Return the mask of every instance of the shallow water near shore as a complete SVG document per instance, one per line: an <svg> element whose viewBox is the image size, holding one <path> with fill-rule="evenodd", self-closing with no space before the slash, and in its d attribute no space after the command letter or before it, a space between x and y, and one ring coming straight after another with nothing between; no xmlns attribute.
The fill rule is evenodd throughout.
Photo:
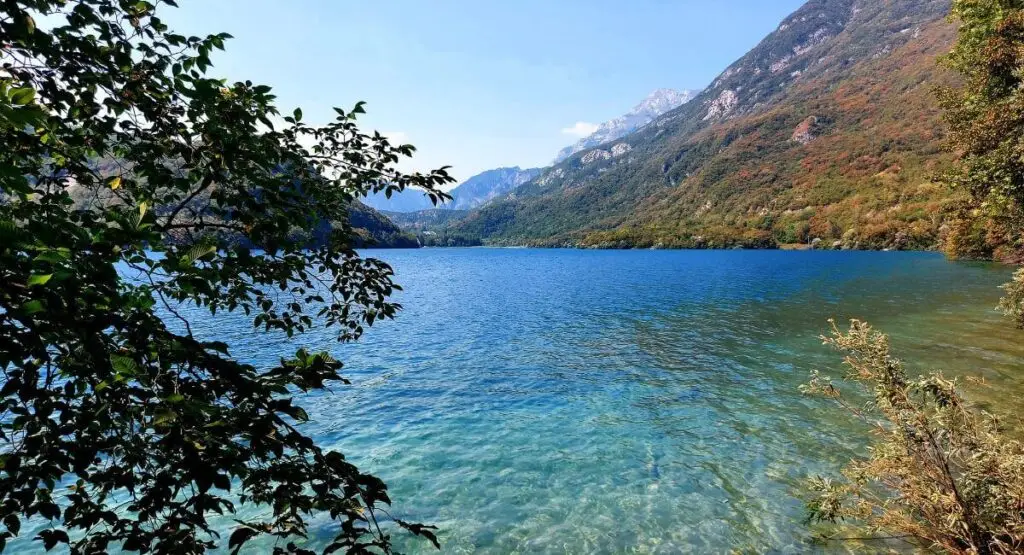
<svg viewBox="0 0 1024 555"><path fill-rule="evenodd" d="M776 551L801 553L811 547L802 520L801 481L811 473L832 473L863 447L863 429L825 401L801 396L797 389L812 369L839 371L838 356L820 344L829 319L863 318L892 335L896 353L910 361L914 371L932 368L984 377L992 387L972 391L974 398L998 410L1015 409L1024 390L1024 334L1010 329L993 309L1011 269L997 265L952 263L929 253L718 251L607 251L492 249L432 249L412 251L366 251L391 263L405 291L398 296L405 308L397 320L373 328L359 344L336 346L325 336L303 338L305 344L338 352L354 385L304 399L313 421L306 428L321 444L336 448L390 484L395 516L438 525L444 553L564 553ZM225 334L235 354L269 363L295 346L269 341L242 328ZM427 543L395 534L402 552L433 552Z"/></svg>
<svg viewBox="0 0 1024 555"><path fill-rule="evenodd" d="M511 249L427 249L363 253L392 263L404 291L397 296L404 307L397 320L375 325L359 343L341 346L319 331L292 342L257 332L240 320L197 314L197 334L229 342L235 357L268 366L300 345L333 351L344 363L352 385L301 398L312 419L304 428L323 446L335 448L389 484L395 517L438 525L444 553L549 553L804 552L817 549L803 523L802 480L814 473L833 473L863 448L864 429L826 401L802 396L797 389L813 368L838 374L840 357L820 344L829 319L863 318L891 335L896 354L908 360L913 372L935 369L985 378L990 387L972 388L971 397L1014 420L1024 392L1024 333L1011 329L993 308L1012 269L999 265L952 263L930 253L731 251L599 251ZM428 543L396 532L397 549L406 553L437 553ZM307 547L323 545L333 533L329 522L317 522Z"/></svg>

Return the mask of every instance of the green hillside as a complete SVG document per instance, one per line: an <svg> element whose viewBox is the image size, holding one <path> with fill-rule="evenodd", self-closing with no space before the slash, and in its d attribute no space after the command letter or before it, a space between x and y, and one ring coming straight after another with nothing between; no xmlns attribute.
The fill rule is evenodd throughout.
<svg viewBox="0 0 1024 555"><path fill-rule="evenodd" d="M449 228L452 233L478 236L494 244L569 245L616 247L770 247L784 242L853 248L926 248L934 246L941 231L941 211L946 192L930 179L950 158L941 150L942 123L932 89L952 78L934 62L952 44L953 28L944 20L949 1L875 0L812 0L784 21L777 30L729 68L696 99L621 140L573 156L515 191L506 199L473 211Z"/></svg>

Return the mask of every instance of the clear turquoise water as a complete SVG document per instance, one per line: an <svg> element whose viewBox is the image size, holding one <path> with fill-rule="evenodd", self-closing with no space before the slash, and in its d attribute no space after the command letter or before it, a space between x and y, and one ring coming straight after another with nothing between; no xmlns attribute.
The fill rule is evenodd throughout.
<svg viewBox="0 0 1024 555"><path fill-rule="evenodd" d="M801 481L811 473L831 473L863 447L863 429L825 402L801 396L797 389L812 369L838 370L838 357L819 344L829 318L862 317L891 333L897 351L919 365L984 376L994 387L977 392L977 399L1001 410L1019 407L1024 387L1024 334L1008 328L993 308L1010 269L992 265L949 263L938 255L917 253L717 251L604 251L483 249L433 249L412 251L367 251L395 266L405 309L396 321L376 325L360 343L339 346L324 335L307 335L300 343L337 352L354 384L302 400L313 420L305 429L323 445L338 449L389 484L397 517L438 525L444 553L549 553L804 552L815 549L802 522ZM219 318L196 327L198 333L230 342L234 356L269 365L299 345L255 332L245 323ZM403 552L435 552L425 543L396 534ZM324 521L312 546L331 533Z"/></svg>
<svg viewBox="0 0 1024 555"><path fill-rule="evenodd" d="M1016 402L1024 390L1024 334L1008 329L993 308L1010 271L1002 266L949 263L939 255L918 253L710 251L627 251L439 249L368 252L392 263L405 290L399 297L405 308L397 320L374 328L361 343L338 347L326 337L306 337L306 345L339 351L354 385L304 399L313 421L306 429L322 444L339 449L390 484L396 516L439 525L445 553L566 553L775 551L799 553L808 549L800 482L811 473L834 471L862 448L863 430L825 402L800 396L797 389L812 369L838 369L837 356L819 344L829 318L863 317L892 334L897 352L918 363L986 377L995 387L980 393L981 400ZM293 346L241 328L225 334L236 354L271 363ZM427 544L399 539L403 552L431 552Z"/></svg>

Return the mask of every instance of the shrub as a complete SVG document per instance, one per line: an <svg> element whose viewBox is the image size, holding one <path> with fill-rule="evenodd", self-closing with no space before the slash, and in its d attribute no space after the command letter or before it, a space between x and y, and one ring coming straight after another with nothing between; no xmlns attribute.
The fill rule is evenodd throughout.
<svg viewBox="0 0 1024 555"><path fill-rule="evenodd" d="M1020 269L1015 273L1012 281L1002 286L1005 292L1004 297L1000 300L999 307L1008 317L1010 317L1018 328L1024 329L1024 269Z"/></svg>
<svg viewBox="0 0 1024 555"><path fill-rule="evenodd" d="M845 334L832 323L832 334L822 340L845 353L846 379L861 385L871 398L866 404L857 403L845 398L829 378L816 373L802 391L827 396L871 426L875 440L866 458L854 461L844 469L841 481L818 476L810 482L815 494L809 504L809 522L836 524L842 521L854 523L881 537L908 539L921 547L957 553L998 554L1020 553L1024 548L1024 446L1004 435L996 418L971 407L960 393L957 382L934 373L911 379L900 360L891 355L888 337L855 319Z"/></svg>

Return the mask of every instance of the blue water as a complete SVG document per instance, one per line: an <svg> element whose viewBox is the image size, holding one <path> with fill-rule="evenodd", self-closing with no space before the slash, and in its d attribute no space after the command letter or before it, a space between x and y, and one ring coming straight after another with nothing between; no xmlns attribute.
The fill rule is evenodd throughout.
<svg viewBox="0 0 1024 555"><path fill-rule="evenodd" d="M630 251L434 249L413 251L367 251L392 263L405 290L397 299L406 307L397 320L375 327L359 344L338 346L325 336L304 338L306 345L338 352L354 385L303 400L314 421L305 428L323 445L337 448L390 484L396 516L439 525L445 553L566 553L755 551L802 552L810 548L803 519L802 479L815 472L831 473L863 447L864 430L825 402L801 396L797 389L812 369L838 369L838 357L820 344L829 318L861 317L892 333L896 350L922 366L935 365L954 373L979 374L1000 387L980 393L979 400L1001 407L1024 392L1022 333L1009 329L993 309L1010 270L992 265L953 264L934 254L858 252ZM235 354L269 363L297 346L240 328L227 335ZM405 552L431 552L429 545L397 535Z"/></svg>
<svg viewBox="0 0 1024 555"><path fill-rule="evenodd" d="M410 251L366 251L393 264L404 290L397 299L405 306L397 320L376 325L359 344L339 345L317 332L290 342L227 318L201 321L196 333L230 342L233 356L268 365L302 345L335 351L354 384L302 399L313 420L304 429L323 445L335 448L389 484L397 517L438 525L444 553L549 553L804 552L816 549L803 522L802 481L812 473L833 473L863 448L864 430L825 401L801 396L797 389L812 369L837 370L839 357L820 344L829 318L862 317L892 334L895 349L922 370L933 367L984 377L992 386L974 397L992 409L1011 411L1024 391L1024 334L1008 328L993 309L1011 270L993 265L951 263L934 254L849 252L520 250L512 249L434 249ZM406 553L434 552L427 543L397 533L398 547ZM332 532L322 521L310 547Z"/></svg>

